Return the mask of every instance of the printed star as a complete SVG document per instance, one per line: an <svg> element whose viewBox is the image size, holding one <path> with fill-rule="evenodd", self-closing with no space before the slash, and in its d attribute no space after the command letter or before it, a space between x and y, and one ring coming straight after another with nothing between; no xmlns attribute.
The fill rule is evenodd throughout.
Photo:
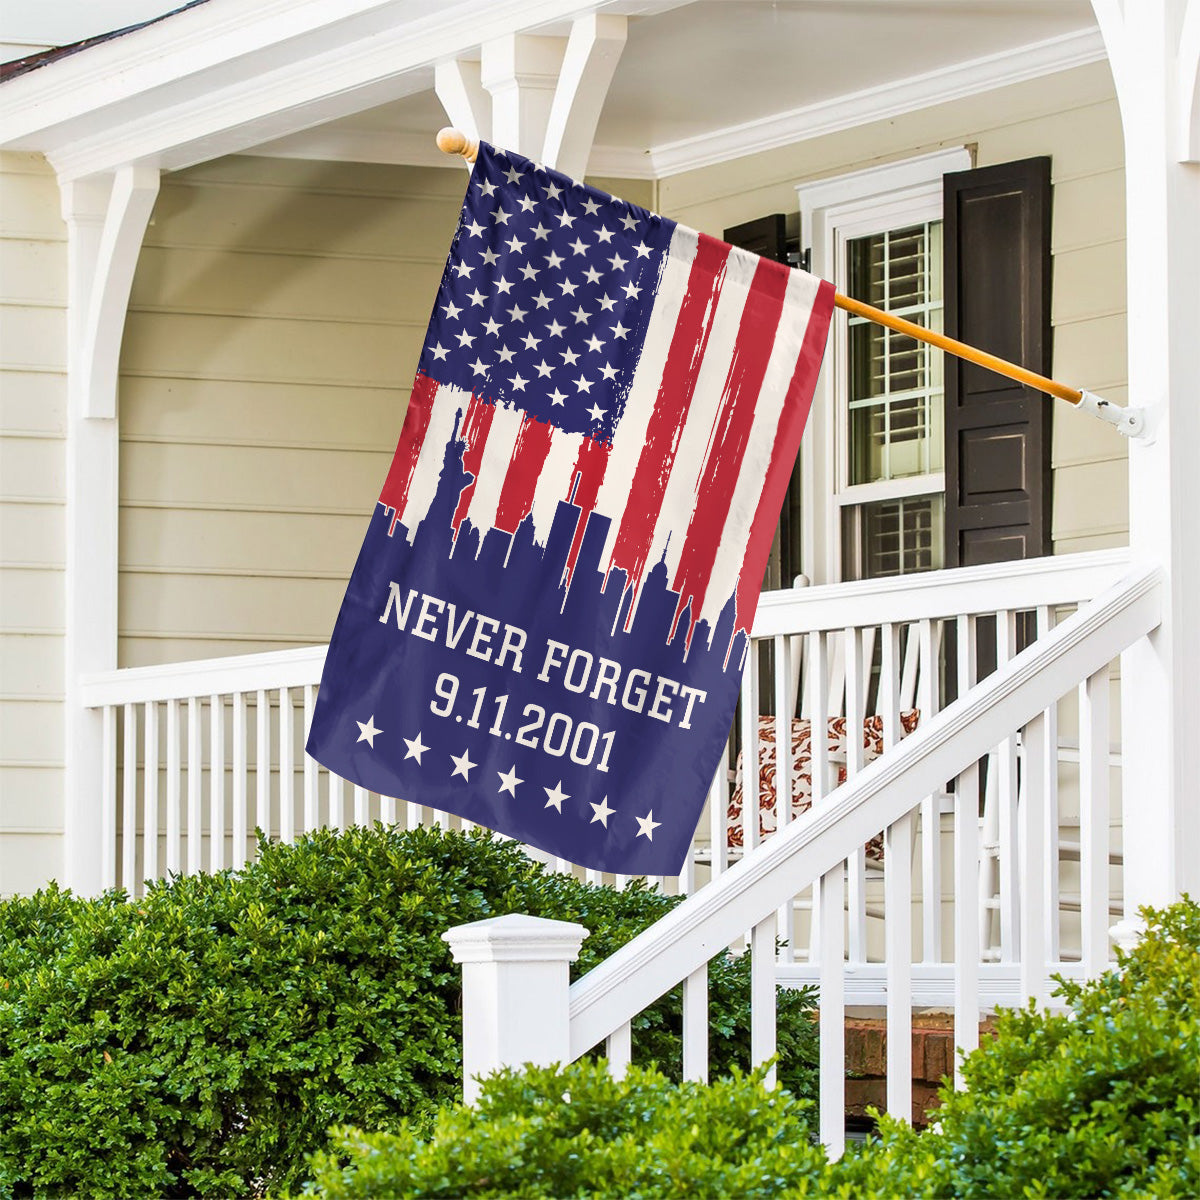
<svg viewBox="0 0 1200 1200"><path fill-rule="evenodd" d="M608 243L613 236L613 232L604 227L600 227L596 232L597 239L601 243Z"/></svg>
<svg viewBox="0 0 1200 1200"><path fill-rule="evenodd" d="M479 306L483 304L486 298L480 293L477 287L468 297L471 301L473 306Z"/></svg>
<svg viewBox="0 0 1200 1200"><path fill-rule="evenodd" d="M448 353L448 352L440 343L436 346L431 348L431 352L437 361L444 361Z"/></svg>
<svg viewBox="0 0 1200 1200"><path fill-rule="evenodd" d="M480 186L481 195L489 198L496 192L496 186L495 184L485 180Z"/></svg>
<svg viewBox="0 0 1200 1200"><path fill-rule="evenodd" d="M601 277L600 273L593 267L589 267L585 274L588 282L593 284L598 283Z"/></svg>
<svg viewBox="0 0 1200 1200"><path fill-rule="evenodd" d="M572 226L576 216L564 212L559 215L560 228L564 227L568 228Z"/></svg>
<svg viewBox="0 0 1200 1200"><path fill-rule="evenodd" d="M536 206L535 201L529 197L522 197L518 200L523 212L529 212Z"/></svg>
<svg viewBox="0 0 1200 1200"><path fill-rule="evenodd" d="M468 233L474 236L480 236L484 231L484 227L480 226L477 221L472 220L471 224L466 227Z"/></svg>
<svg viewBox="0 0 1200 1200"><path fill-rule="evenodd" d="M508 250L513 253L521 252L526 244L514 236L508 243Z"/></svg>
<svg viewBox="0 0 1200 1200"><path fill-rule="evenodd" d="M514 306L509 312L510 316L513 321L523 321L527 311L521 309L519 306Z"/></svg>
<svg viewBox="0 0 1200 1200"><path fill-rule="evenodd" d="M462 331L456 335L460 343L460 347L470 347L473 343L475 335L471 335L465 331Z"/></svg>
<svg viewBox="0 0 1200 1200"><path fill-rule="evenodd" d="M550 305L551 299L545 295L544 291L538 294L534 299L538 309L545 309Z"/></svg>
<svg viewBox="0 0 1200 1200"><path fill-rule="evenodd" d="M617 810L608 806L608 798L606 795L599 804L591 803L593 809L595 814L589 823L594 823L599 820L607 829L607 821L608 817Z"/></svg>
<svg viewBox="0 0 1200 1200"><path fill-rule="evenodd" d="M562 189L552 182L547 184L547 194L550 199L555 200L561 195Z"/></svg>
<svg viewBox="0 0 1200 1200"><path fill-rule="evenodd" d="M615 378L618 372L617 369L610 364L606 364L600 368L602 376L606 381L610 381Z"/></svg>
<svg viewBox="0 0 1200 1200"><path fill-rule="evenodd" d="M585 254L587 250L587 246L578 236L575 241L570 245L574 253L577 255Z"/></svg>
<svg viewBox="0 0 1200 1200"><path fill-rule="evenodd" d="M464 750L463 754L459 756L450 755L451 759L456 768L452 771L451 779L460 774L464 779L469 781L469 771L473 768L478 765L470 760L468 751Z"/></svg>
<svg viewBox="0 0 1200 1200"><path fill-rule="evenodd" d="M576 323L582 323L587 320L589 314L580 306L570 314L574 316Z"/></svg>
<svg viewBox="0 0 1200 1200"><path fill-rule="evenodd" d="M550 397L552 401L552 405L560 406L564 405L566 397L557 387Z"/></svg>
<svg viewBox="0 0 1200 1200"><path fill-rule="evenodd" d="M515 390L524 390L528 381L518 374L513 377L511 381Z"/></svg>
<svg viewBox="0 0 1200 1200"><path fill-rule="evenodd" d="M517 777L514 764L507 773L497 772L501 782L499 792L507 792L515 798L515 794L516 786L524 781Z"/></svg>
<svg viewBox="0 0 1200 1200"><path fill-rule="evenodd" d="M540 344L540 339L529 333L522 340L525 348L531 350L536 349Z"/></svg>
<svg viewBox="0 0 1200 1200"><path fill-rule="evenodd" d="M639 258L645 258L649 256L650 252L650 247L642 243L635 247L635 249Z"/></svg>
<svg viewBox="0 0 1200 1200"><path fill-rule="evenodd" d="M559 286L562 288L564 295L573 295L577 289L578 285L569 279L564 279L559 282Z"/></svg>
<svg viewBox="0 0 1200 1200"><path fill-rule="evenodd" d="M553 806L561 814L563 801L570 798L569 795L562 790L561 780L556 784L554 789L546 788L542 789L546 792L548 798L545 807L548 808Z"/></svg>
<svg viewBox="0 0 1200 1200"><path fill-rule="evenodd" d="M599 298L599 304L604 311L612 311L616 304L617 303L615 299L606 295Z"/></svg>
<svg viewBox="0 0 1200 1200"><path fill-rule="evenodd" d="M489 317L488 321L483 326L484 330L489 334L494 336L499 334L501 327L493 318Z"/></svg>
<svg viewBox="0 0 1200 1200"><path fill-rule="evenodd" d="M492 214L494 220L499 224L504 224L506 225L512 215L498 207Z"/></svg>
<svg viewBox="0 0 1200 1200"><path fill-rule="evenodd" d="M546 261L548 266L552 268L560 267L564 260L564 259L552 250Z"/></svg>
<svg viewBox="0 0 1200 1200"><path fill-rule="evenodd" d="M506 364L510 363L515 355L515 351L506 347L501 347L498 351L499 358L502 363Z"/></svg>
<svg viewBox="0 0 1200 1200"><path fill-rule="evenodd" d="M564 331L565 327L559 324L556 320L552 319L550 326L547 327L551 336L561 336Z"/></svg>
<svg viewBox="0 0 1200 1200"><path fill-rule="evenodd" d="M384 731L374 726L374 718L372 714L366 723L355 721L361 732L356 742L366 741L371 748L373 749L375 735L376 736Z"/></svg>
<svg viewBox="0 0 1200 1200"><path fill-rule="evenodd" d="M576 363L579 357L579 354L569 348L561 353L564 360L564 365L568 366Z"/></svg>
<svg viewBox="0 0 1200 1200"><path fill-rule="evenodd" d="M535 278L540 271L531 264L525 264L520 268L520 272L527 281Z"/></svg>
<svg viewBox="0 0 1200 1200"><path fill-rule="evenodd" d="M635 818L639 826L637 837L645 836L648 840L652 841L653 829L660 827L662 823L654 821L652 810L650 810L645 817L639 817Z"/></svg>
<svg viewBox="0 0 1200 1200"><path fill-rule="evenodd" d="M422 760L421 755L430 748L422 742L420 732L412 739L402 738L408 748L404 759L415 758L419 765Z"/></svg>
<svg viewBox="0 0 1200 1200"><path fill-rule="evenodd" d="M637 220L627 213L622 219L622 222L626 230L631 230L637 227Z"/></svg>
<svg viewBox="0 0 1200 1200"><path fill-rule="evenodd" d="M611 265L614 270L622 270L628 264L628 260L618 254L614 254L609 260Z"/></svg>
<svg viewBox="0 0 1200 1200"><path fill-rule="evenodd" d="M631 283L624 286L624 290L628 298L637 298L640 294L640 287Z"/></svg>
<svg viewBox="0 0 1200 1200"><path fill-rule="evenodd" d="M589 198L589 199L584 202L584 208L588 215L595 215L600 206L595 200Z"/></svg>
<svg viewBox="0 0 1200 1200"><path fill-rule="evenodd" d="M534 235L536 240L545 240L550 232L539 220L539 224L531 229Z"/></svg>
<svg viewBox="0 0 1200 1200"><path fill-rule="evenodd" d="M479 375L486 374L487 368L478 356L474 363L470 364L474 375Z"/></svg>
<svg viewBox="0 0 1200 1200"><path fill-rule="evenodd" d="M461 311L461 307L457 306L451 301L444 306L443 309L449 319L456 319Z"/></svg>
<svg viewBox="0 0 1200 1200"><path fill-rule="evenodd" d="M551 367L543 361L536 365L535 369L538 371L539 377L546 378L551 374Z"/></svg>
<svg viewBox="0 0 1200 1200"><path fill-rule="evenodd" d="M602 419L606 410L594 403L587 411L592 419L598 421Z"/></svg>
<svg viewBox="0 0 1200 1200"><path fill-rule="evenodd" d="M509 170L505 172L507 180L510 184L518 182L520 177L519 171L514 167L510 167Z"/></svg>
<svg viewBox="0 0 1200 1200"><path fill-rule="evenodd" d="M496 280L495 285L498 291L502 294L507 294L513 286L511 282L501 277Z"/></svg>
<svg viewBox="0 0 1200 1200"><path fill-rule="evenodd" d="M576 382L577 389L578 391L589 392L593 382L587 379L581 375Z"/></svg>
<svg viewBox="0 0 1200 1200"><path fill-rule="evenodd" d="M499 256L489 247L483 251L483 260L485 265L492 265L498 261Z"/></svg>
<svg viewBox="0 0 1200 1200"><path fill-rule="evenodd" d="M469 277L473 268L464 262L460 262L455 269L460 277Z"/></svg>
<svg viewBox="0 0 1200 1200"><path fill-rule="evenodd" d="M593 351L600 351L603 344L597 336L593 335L587 340L588 347Z"/></svg>
<svg viewBox="0 0 1200 1200"><path fill-rule="evenodd" d="M619 339L625 339L629 331L629 329L625 327L619 321L614 328L614 335Z"/></svg>

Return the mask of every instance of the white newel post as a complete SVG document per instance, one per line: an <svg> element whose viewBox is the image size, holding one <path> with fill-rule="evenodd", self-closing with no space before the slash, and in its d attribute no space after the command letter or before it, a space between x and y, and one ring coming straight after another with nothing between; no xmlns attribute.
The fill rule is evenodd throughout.
<svg viewBox="0 0 1200 1200"><path fill-rule="evenodd" d="M1122 721L1125 917L1113 934L1119 939L1133 930L1139 905L1168 903L1182 891L1200 891L1200 642L1200 287L1200 0L1092 0L1110 57L1124 128L1127 211L1129 404L1146 409L1152 438L1129 447L1130 543L1134 558L1159 564L1166 575L1162 626L1122 657Z"/></svg>
<svg viewBox="0 0 1200 1200"><path fill-rule="evenodd" d="M478 1078L503 1067L531 1064L543 1066L569 1061L569 964L576 959L588 930L579 924L513 914L452 928L441 936L449 943L455 961L463 965L463 1094L465 1103L473 1103L480 1091Z"/></svg>

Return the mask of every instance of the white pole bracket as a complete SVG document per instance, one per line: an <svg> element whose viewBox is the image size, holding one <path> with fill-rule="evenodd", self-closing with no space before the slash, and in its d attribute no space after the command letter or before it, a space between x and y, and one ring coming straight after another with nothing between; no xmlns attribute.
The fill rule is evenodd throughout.
<svg viewBox="0 0 1200 1200"><path fill-rule="evenodd" d="M1081 390L1081 399L1078 405L1078 409L1114 426L1126 438L1145 440L1149 439L1149 429L1144 409L1120 406L1109 401L1086 390Z"/></svg>

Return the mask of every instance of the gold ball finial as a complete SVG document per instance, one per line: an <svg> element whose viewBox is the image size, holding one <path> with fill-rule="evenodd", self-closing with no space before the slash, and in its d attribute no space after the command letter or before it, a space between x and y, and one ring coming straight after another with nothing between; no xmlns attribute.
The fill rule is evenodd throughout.
<svg viewBox="0 0 1200 1200"><path fill-rule="evenodd" d="M478 151L478 142L469 138L461 131L453 127L445 127L439 131L436 138L437 146L445 154L460 155L469 162L474 162Z"/></svg>

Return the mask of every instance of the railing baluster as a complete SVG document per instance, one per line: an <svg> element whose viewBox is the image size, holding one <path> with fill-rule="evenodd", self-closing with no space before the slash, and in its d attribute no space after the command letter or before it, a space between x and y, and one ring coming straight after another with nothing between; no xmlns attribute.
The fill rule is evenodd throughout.
<svg viewBox="0 0 1200 1200"><path fill-rule="evenodd" d="M138 769L137 746L137 707L131 703L123 705L122 804L121 835L122 842L121 871L120 884L132 897L136 881L137 841L138 830L137 813L137 779Z"/></svg>
<svg viewBox="0 0 1200 1200"><path fill-rule="evenodd" d="M682 1033L683 1056L682 1071L683 1079L708 1083L708 984L707 963L685 978L683 985Z"/></svg>
<svg viewBox="0 0 1200 1200"><path fill-rule="evenodd" d="M256 824L266 839L271 836L270 796L271 792L270 707L269 692L259 689L256 699Z"/></svg>
<svg viewBox="0 0 1200 1200"><path fill-rule="evenodd" d="M301 752L304 756L303 767L303 816L305 832L311 832L320 826L318 779L318 764L305 750L312 722L316 696L316 685L309 684L303 687L303 738Z"/></svg>
<svg viewBox="0 0 1200 1200"><path fill-rule="evenodd" d="M197 874L202 868L201 850L202 840L201 788L203 765L201 743L200 708L199 697L188 697L187 706L187 858L187 874Z"/></svg>
<svg viewBox="0 0 1200 1200"><path fill-rule="evenodd" d="M180 873L182 861L181 830L181 806L180 719L180 701L172 699L167 701L167 722L166 737L167 743L166 790L166 865L168 874Z"/></svg>
<svg viewBox="0 0 1200 1200"><path fill-rule="evenodd" d="M627 1021L616 1029L606 1040L606 1055L613 1078L620 1079L624 1077L631 1061L631 1022Z"/></svg>
<svg viewBox="0 0 1200 1200"><path fill-rule="evenodd" d="M954 805L955 991L954 1004L955 1054L955 1086L963 1087L961 1058L978 1047L980 942L979 923L979 766L977 762L956 777ZM957 619L957 663L958 695L964 695L976 684L977 664L976 626L974 617L966 615Z"/></svg>
<svg viewBox="0 0 1200 1200"><path fill-rule="evenodd" d="M345 806L345 781L333 772L328 771L328 792L329 824L333 828L342 832L347 828Z"/></svg>
<svg viewBox="0 0 1200 1200"><path fill-rule="evenodd" d="M795 705L795 691L790 637L778 636L774 638L775 654L776 765L776 812L777 828L783 829L792 819L793 787L792 719ZM783 943L780 953L781 960L790 964L794 959L795 923L795 903L793 898L779 910L779 930Z"/></svg>
<svg viewBox="0 0 1200 1200"><path fill-rule="evenodd" d="M221 695L213 694L210 698L210 851L209 858L211 871L216 872L225 868L225 776L224 703Z"/></svg>
<svg viewBox="0 0 1200 1200"><path fill-rule="evenodd" d="M842 633L845 679L845 739L847 780L852 779L861 771L864 761L864 651L860 629L848 626ZM847 860L848 894L849 962L866 963L866 883L864 847L858 846Z"/></svg>
<svg viewBox="0 0 1200 1200"><path fill-rule="evenodd" d="M116 710L115 705L104 705L102 712L102 768L101 845L99 849L101 860L101 886L105 889L114 887L116 883L117 791L116 779L117 757L117 733Z"/></svg>
<svg viewBox="0 0 1200 1200"><path fill-rule="evenodd" d="M1080 848L1081 956L1085 977L1093 977L1108 965L1109 890L1109 829L1111 808L1109 758L1110 667L1106 665L1079 686L1080 776Z"/></svg>
<svg viewBox="0 0 1200 1200"><path fill-rule="evenodd" d="M1017 861L1017 801L1018 779L1016 737L1010 737L1001 742L998 748L997 777L1000 957L1005 962L1017 961L1020 955L1020 899ZM997 666L1004 666L1015 654L1015 613L1007 610L996 613Z"/></svg>
<svg viewBox="0 0 1200 1200"><path fill-rule="evenodd" d="M389 796L381 796L381 822L386 826L395 826L397 822L397 800ZM464 822L463 827L465 832L468 823Z"/></svg>
<svg viewBox="0 0 1200 1200"><path fill-rule="evenodd" d="M1046 761L1048 757L1046 717L1044 711L1026 725L1024 731L1025 767L1022 784L1023 800L1019 807L1020 823L1021 868L1023 880L1021 900L1021 960L1020 973L1022 998L1035 998L1043 1006L1048 994L1046 983L1047 975L1045 898L1045 793Z"/></svg>
<svg viewBox="0 0 1200 1200"><path fill-rule="evenodd" d="M1045 843L1046 946L1048 961L1060 961L1060 815L1058 785L1058 731L1057 704L1045 710L1047 746L1044 787L1046 800ZM1056 624L1054 608L1044 604L1036 610L1036 632L1039 639L1050 633Z"/></svg>
<svg viewBox="0 0 1200 1200"><path fill-rule="evenodd" d="M729 867L728 824L729 793L728 768L728 742L725 751L720 757L709 790L710 822L710 878L714 879ZM743 785L743 814L746 806L747 789Z"/></svg>
<svg viewBox="0 0 1200 1200"><path fill-rule="evenodd" d="M421 806L410 801L406 803L405 809L406 815L406 828L410 830L417 828L421 825Z"/></svg>
<svg viewBox="0 0 1200 1200"><path fill-rule="evenodd" d="M820 942L819 1009L819 1137L831 1158L840 1158L845 1146L844 944L843 892L844 869L841 863L823 875L819 885Z"/></svg>
<svg viewBox="0 0 1200 1200"><path fill-rule="evenodd" d="M247 736L246 725L247 709L245 692L238 690L232 693L231 729L232 733L232 765L231 849L230 864L234 870L239 870L245 865L247 854L248 787Z"/></svg>
<svg viewBox="0 0 1200 1200"><path fill-rule="evenodd" d="M295 818L294 807L294 708L291 688L284 687L278 690L279 708L279 743L280 747L279 766L280 828L280 840L285 843L293 843Z"/></svg>
<svg viewBox="0 0 1200 1200"><path fill-rule="evenodd" d="M353 789L354 819L355 825L363 827L370 825L369 808L369 794L365 788L355 785Z"/></svg>
<svg viewBox="0 0 1200 1200"><path fill-rule="evenodd" d="M777 913L773 913L753 927L750 936L751 972L750 986L751 1000L751 1066L756 1067L766 1062L774 1056L776 1051L776 1008L777 990L776 925ZM776 1080L776 1070L773 1064L766 1075L767 1086L774 1087Z"/></svg>
<svg viewBox="0 0 1200 1200"><path fill-rule="evenodd" d="M131 894L141 896L144 892L144 882L158 877L159 783L158 703L152 701L145 704L143 774L143 864L140 878L133 881L135 891L131 888Z"/></svg>
<svg viewBox="0 0 1200 1200"><path fill-rule="evenodd" d="M937 794L924 797L921 807L922 844L922 919L923 925L922 960L929 963L942 961L941 932L941 904L940 803ZM938 712L939 642L932 620L924 619L919 622L920 669L918 687L918 706L921 721L927 722Z"/></svg>
<svg viewBox="0 0 1200 1200"><path fill-rule="evenodd" d="M821 630L808 633L807 644L807 685L810 726L810 759L812 804L814 809L827 794L829 778L828 721L828 707L829 703L827 645L826 636ZM823 888L815 882L811 890L808 961L813 963L819 957L821 932L823 921L821 908ZM839 928L840 924L841 903L839 899Z"/></svg>
<svg viewBox="0 0 1200 1200"><path fill-rule="evenodd" d="M764 799L761 789L761 774L759 764L759 693L758 644L752 641L748 645L741 689L741 725L743 800L742 820L744 849L747 853L759 844L760 814ZM776 732L778 757L778 729Z"/></svg>

